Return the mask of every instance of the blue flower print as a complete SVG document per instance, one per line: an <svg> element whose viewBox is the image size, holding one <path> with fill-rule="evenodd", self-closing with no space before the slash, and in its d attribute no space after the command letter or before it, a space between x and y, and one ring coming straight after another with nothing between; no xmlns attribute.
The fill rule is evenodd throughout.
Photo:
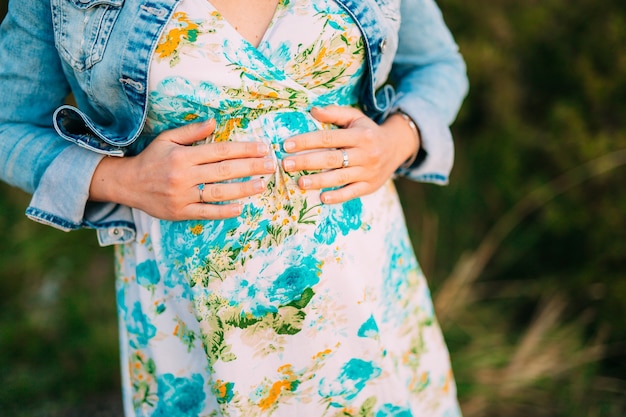
<svg viewBox="0 0 626 417"><path fill-rule="evenodd" d="M151 127L153 132L158 133L164 130L193 122L197 122L210 119L216 113L208 105L211 101L201 102L192 99L194 93L198 88L203 95L207 100L214 95L220 93L213 90L209 84L204 83L199 86L195 86L189 81L181 77L172 77L164 79L157 87L156 90L150 93L151 105L148 116L151 122Z"/></svg>
<svg viewBox="0 0 626 417"><path fill-rule="evenodd" d="M341 229L343 235L347 235L351 230L357 230L361 225L362 204L361 199L357 198L348 201L342 204L342 221L338 222L339 226Z"/></svg>
<svg viewBox="0 0 626 417"><path fill-rule="evenodd" d="M278 47L271 51L271 44L266 39L259 45L258 49L261 51L269 50L268 54L269 58L273 65L279 68L285 68L291 59L291 41L287 40L280 43Z"/></svg>
<svg viewBox="0 0 626 417"><path fill-rule="evenodd" d="M385 271L383 272L386 277L382 290L382 298L386 307L382 319L399 323L405 320L407 312L405 311L399 315L395 313L402 310L397 310L395 307L401 304L409 285L407 278L412 270L417 270L419 267L415 258L412 253L412 248L407 233L400 230L391 230L386 239L387 246L390 252L390 262Z"/></svg>
<svg viewBox="0 0 626 417"><path fill-rule="evenodd" d="M158 378L158 389L157 394L159 401L152 417L189 417L198 416L204 406L206 395L203 388L204 382L200 374L194 374L189 378L176 377L171 374L165 374Z"/></svg>
<svg viewBox="0 0 626 417"><path fill-rule="evenodd" d="M376 412L375 417L413 417L413 415L409 409L397 406L388 403L383 405L382 405L380 409Z"/></svg>
<svg viewBox="0 0 626 417"><path fill-rule="evenodd" d="M283 112L276 115L273 120L279 130L281 128L285 129L293 135L318 130L315 124L307 114L300 112Z"/></svg>
<svg viewBox="0 0 626 417"><path fill-rule="evenodd" d="M223 42L224 58L232 64L241 68L241 76L247 78L252 81L259 82L266 80L281 81L286 79L285 73L278 67L274 66L265 56L261 54L259 50L246 41L242 42L238 45L233 45L231 41L227 39Z"/></svg>
<svg viewBox="0 0 626 417"><path fill-rule="evenodd" d="M328 245L333 244L337 236L337 232L340 231L342 235L346 236L350 231L359 229L362 224L361 218L362 208L362 204L361 200L357 198L346 202L339 206L323 206L328 213L323 213L322 220L317 226L315 231L314 236L317 241Z"/></svg>
<svg viewBox="0 0 626 417"><path fill-rule="evenodd" d="M239 306L246 313L258 318L278 311L280 307L300 300L307 289L311 288L319 282L320 262L312 255L304 256L296 251L292 253L281 253L281 257L277 257L275 247L264 250L260 250L255 258L260 261L253 263L247 263L246 275L236 275L228 280L223 282L220 289L224 298L232 305ZM287 267L284 265L296 265ZM256 275L256 279L251 277Z"/></svg>
<svg viewBox="0 0 626 417"><path fill-rule="evenodd" d="M327 381L324 377L320 382L319 394L325 398L342 397L347 401L354 399L365 387L367 382L380 376L382 372L381 369L372 362L365 361L355 358L344 364L338 377L332 380ZM332 404L340 407L342 406L335 398Z"/></svg>
<svg viewBox="0 0 626 417"><path fill-rule="evenodd" d="M324 216L317 226L315 230L314 235L315 239L320 243L330 245L334 242L337 236L337 230L336 225L334 219L330 216Z"/></svg>
<svg viewBox="0 0 626 417"><path fill-rule="evenodd" d="M152 324L147 316L143 313L141 304L138 300L134 305L131 315L131 319L127 321L127 331L131 334L135 335L136 337L135 341L130 341L134 348L142 348L146 346L151 338L153 338L156 334L156 327Z"/></svg>
<svg viewBox="0 0 626 417"><path fill-rule="evenodd" d="M136 275L137 283L144 286L155 285L160 281L160 276L156 261L152 260L147 260L137 265L136 270Z"/></svg>
<svg viewBox="0 0 626 417"><path fill-rule="evenodd" d="M207 221L203 222L193 221L181 221L175 222L161 221L162 239L162 246L167 265L170 270L175 270L184 275L192 275L193 271L200 266L216 242L224 242L230 232L239 226L238 219L228 219L223 221ZM170 287L177 285L177 280L164 282ZM173 275L169 271L168 276ZM181 264L180 260L185 260Z"/></svg>
<svg viewBox="0 0 626 417"><path fill-rule="evenodd" d="M373 316L370 316L368 320L362 324L358 331L357 336L364 338L373 338L377 337L379 333L379 329Z"/></svg>
<svg viewBox="0 0 626 417"><path fill-rule="evenodd" d="M299 301L305 289L310 288L319 282L319 275L320 271L317 260L311 256L303 259L300 265L287 268L274 282L272 286L269 290L268 298L270 302L280 305L286 305L293 301Z"/></svg>
<svg viewBox="0 0 626 417"><path fill-rule="evenodd" d="M348 106L357 101L358 99L358 89L355 89L353 85L348 84L319 96L313 101L312 106L325 107L333 104L343 106ZM357 74L363 72L360 68Z"/></svg>

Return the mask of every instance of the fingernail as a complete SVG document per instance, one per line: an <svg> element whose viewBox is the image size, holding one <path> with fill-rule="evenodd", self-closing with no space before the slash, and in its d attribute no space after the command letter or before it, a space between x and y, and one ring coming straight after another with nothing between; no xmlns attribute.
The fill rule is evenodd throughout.
<svg viewBox="0 0 626 417"><path fill-rule="evenodd" d="M321 202L324 204L330 204L332 200L327 194L322 194L320 197Z"/></svg>
<svg viewBox="0 0 626 417"><path fill-rule="evenodd" d="M311 185L311 180L305 177L301 177L300 179L300 183L301 187L302 188L306 189L307 188Z"/></svg>
<svg viewBox="0 0 626 417"><path fill-rule="evenodd" d="M295 148L295 143L292 141L285 141L283 145L283 149L288 152L294 150Z"/></svg>
<svg viewBox="0 0 626 417"><path fill-rule="evenodd" d="M292 170L295 166L295 162L294 161L289 159L284 159L283 162L284 169L288 171Z"/></svg>
<svg viewBox="0 0 626 417"><path fill-rule="evenodd" d="M265 189L266 188L264 180L258 180L254 182L253 187L255 191L261 191Z"/></svg>
<svg viewBox="0 0 626 417"><path fill-rule="evenodd" d="M258 143L257 146L257 150L259 154L267 154L269 151L269 147L267 144L263 143Z"/></svg>
<svg viewBox="0 0 626 417"><path fill-rule="evenodd" d="M238 203L233 205L232 205L230 209L231 214L236 216L241 214L243 209L242 204Z"/></svg>
<svg viewBox="0 0 626 417"><path fill-rule="evenodd" d="M273 171L275 168L275 163L273 159L266 159L264 162L264 169L267 171Z"/></svg>

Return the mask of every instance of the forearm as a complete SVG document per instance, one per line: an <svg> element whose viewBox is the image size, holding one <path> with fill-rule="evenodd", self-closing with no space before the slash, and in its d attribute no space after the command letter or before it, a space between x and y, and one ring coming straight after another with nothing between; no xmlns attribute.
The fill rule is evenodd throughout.
<svg viewBox="0 0 626 417"><path fill-rule="evenodd" d="M390 77L396 88L398 98L392 107L392 112L399 110L409 115L419 128L422 150L417 163L410 167L399 170L399 174L418 180L446 184L453 163L454 153L452 138L449 127L455 118L468 89L468 84L465 64L436 4L430 0L404 0L402 4L402 21L399 46Z"/></svg>
<svg viewBox="0 0 626 417"><path fill-rule="evenodd" d="M95 169L89 187L89 200L95 202L113 202L133 206L125 196L127 187L122 181L129 176L125 173L131 158L105 157L100 162Z"/></svg>

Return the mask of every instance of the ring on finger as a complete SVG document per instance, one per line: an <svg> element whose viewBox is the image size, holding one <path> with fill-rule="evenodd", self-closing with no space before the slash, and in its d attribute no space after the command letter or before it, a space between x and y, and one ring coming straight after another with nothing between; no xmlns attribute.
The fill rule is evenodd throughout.
<svg viewBox="0 0 626 417"><path fill-rule="evenodd" d="M205 188L206 184L207 183L201 183L200 185L199 183L197 187L199 191L199 197L200 203L202 203L206 204L206 201L204 201L203 196L203 192Z"/></svg>
<svg viewBox="0 0 626 417"><path fill-rule="evenodd" d="M346 150L342 148L340 150L342 154L342 161L341 168L345 168L349 166L349 159L348 154Z"/></svg>

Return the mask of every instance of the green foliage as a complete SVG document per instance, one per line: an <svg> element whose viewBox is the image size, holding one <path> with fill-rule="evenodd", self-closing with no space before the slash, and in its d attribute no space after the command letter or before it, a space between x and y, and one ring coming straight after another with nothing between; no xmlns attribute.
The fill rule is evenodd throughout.
<svg viewBox="0 0 626 417"><path fill-rule="evenodd" d="M4 236L0 243L0 387L0 415L54 415L56 409L60 415L66 415L64 410L67 405L119 389L119 366L114 283L111 252L98 247L93 232L83 231L67 234L30 221L22 214L29 198L23 193L0 184L0 236Z"/></svg>
<svg viewBox="0 0 626 417"><path fill-rule="evenodd" d="M449 344L465 416L553 416L574 417L626 415L626 192L626 156L626 3L622 0L477 1L443 0L438 1L467 61L472 90L454 127L457 155L450 186L440 187L399 181L398 185L418 255L432 285L437 311ZM0 191L0 328L0 415L67 415L67 406L111 391L119 396L116 322L111 252L97 247L93 231L65 234L26 220L23 213L28 197L3 185Z"/></svg>
<svg viewBox="0 0 626 417"><path fill-rule="evenodd" d="M626 60L622 50L626 42L626 3L616 0L567 2L563 0L516 2L505 0L469 3L458 0L439 1L467 61L472 90L454 127L458 155L450 186L441 189L404 182L399 184L420 259L434 288L437 309L450 346L465 416L623 416L626 412L626 328L624 324L626 268L626 171Z"/></svg>

